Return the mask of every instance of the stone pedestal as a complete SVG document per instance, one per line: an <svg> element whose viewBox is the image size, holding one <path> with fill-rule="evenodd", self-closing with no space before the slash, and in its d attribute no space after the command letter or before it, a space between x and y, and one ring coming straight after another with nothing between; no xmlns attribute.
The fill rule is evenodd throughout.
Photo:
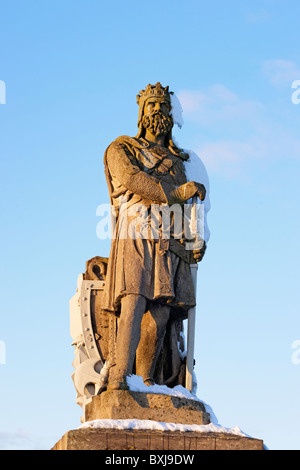
<svg viewBox="0 0 300 470"><path fill-rule="evenodd" d="M203 403L199 401L186 398L180 398L168 395L156 394L149 394L138 392L118 390L114 391L106 391L99 395L93 397L90 403L86 404L84 412L84 422L100 419L128 419L151 420L169 423L192 424L196 424L201 425L210 423L210 416L206 411Z"/></svg>
<svg viewBox="0 0 300 470"><path fill-rule="evenodd" d="M103 429L90 429L84 428L67 432L55 445L52 450L71 450L134 451L142 450L151 451L187 451L190 456L192 451L207 450L263 450L263 441L256 439L246 437L242 437L231 434L166 431L119 430Z"/></svg>
<svg viewBox="0 0 300 470"><path fill-rule="evenodd" d="M206 432L157 430L92 428L87 427L69 431L55 444L52 450L92 450L115 451L185 451L210 450L263 450L263 441L228 433ZM210 423L210 416L202 402L185 398L180 398L169 395L143 393L130 391L117 390L103 392L102 394L92 397L90 402L86 403L83 418L85 422L101 419L111 419L115 420L134 419L188 425L206 425Z"/></svg>

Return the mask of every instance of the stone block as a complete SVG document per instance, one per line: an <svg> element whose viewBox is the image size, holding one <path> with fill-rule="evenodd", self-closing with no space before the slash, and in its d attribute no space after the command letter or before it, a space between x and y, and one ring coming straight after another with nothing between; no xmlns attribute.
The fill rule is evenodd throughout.
<svg viewBox="0 0 300 470"><path fill-rule="evenodd" d="M211 450L263 450L263 441L258 439L238 436L231 434L168 431L121 430L83 428L69 431L53 446L52 450L103 450L107 451L111 450L128 451L132 450L161 451L180 451L184 452L188 451Z"/></svg>
<svg viewBox="0 0 300 470"><path fill-rule="evenodd" d="M119 390L107 391L92 398L91 402L87 403L85 407L84 418L85 422L97 419L132 419L151 420L170 423L191 424L196 424L201 425L210 423L210 416L206 411L203 403L199 401L186 398L180 398L168 395L156 394L149 394L138 392Z"/></svg>

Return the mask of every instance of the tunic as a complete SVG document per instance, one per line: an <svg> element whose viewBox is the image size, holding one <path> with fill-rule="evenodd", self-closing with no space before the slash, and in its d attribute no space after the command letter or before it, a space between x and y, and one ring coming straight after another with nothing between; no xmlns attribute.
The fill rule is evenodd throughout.
<svg viewBox="0 0 300 470"><path fill-rule="evenodd" d="M180 213L182 233L177 230L174 213L165 212L171 216L166 218L167 226L162 223L162 214L168 207L166 195L173 189L187 182L184 169L183 158L162 147L152 147L145 141L123 136L115 140L105 152L104 160L106 175L112 207L112 211L115 215L115 228L108 265L104 295L104 310L119 312L121 298L128 294L139 294L151 301L165 302L174 307L187 310L195 305L195 295L190 270L190 264L193 260L191 252L185 250L183 230L183 209Z"/></svg>

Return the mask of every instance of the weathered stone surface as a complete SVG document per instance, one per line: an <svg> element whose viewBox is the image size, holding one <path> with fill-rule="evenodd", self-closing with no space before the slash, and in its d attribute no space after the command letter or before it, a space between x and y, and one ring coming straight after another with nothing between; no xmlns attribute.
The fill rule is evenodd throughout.
<svg viewBox="0 0 300 470"><path fill-rule="evenodd" d="M184 385L191 391L194 358L192 345L194 341L189 341L186 363L178 348L183 330L182 320L193 317L196 300L196 276L192 275L196 269L196 264L203 259L206 247L205 241L200 239L200 233L191 233L190 225L197 226L196 217L197 198L204 202L207 191L202 183L203 171L197 175L193 172L193 177L199 177L199 181L188 181L186 168L191 156L175 145L171 135L174 122L172 114L171 92L159 82L154 85L150 84L138 93L137 100L139 105L138 132L137 137L120 136L107 147L103 160L114 222L116 229L112 240L105 281L102 309L121 317L117 326L115 346L107 383L115 387L122 388L127 376L133 374L142 376L146 385L154 383L171 386ZM184 211L190 198L194 198L192 223L186 223L187 215ZM170 209L173 214L170 218Z"/></svg>
<svg viewBox="0 0 300 470"><path fill-rule="evenodd" d="M230 434L165 431L120 430L102 429L85 429L69 430L54 446L51 450L153 450L163 450L167 451L178 450L186 451L209 450L263 450L263 440L237 436Z"/></svg>
<svg viewBox="0 0 300 470"><path fill-rule="evenodd" d="M154 394L150 394L121 390L107 391L97 396L93 397L91 402L86 405L84 420L91 421L97 419L132 419L151 420L163 422L187 424L209 424L210 420L210 416L206 411L203 403L185 398L179 398L168 395Z"/></svg>

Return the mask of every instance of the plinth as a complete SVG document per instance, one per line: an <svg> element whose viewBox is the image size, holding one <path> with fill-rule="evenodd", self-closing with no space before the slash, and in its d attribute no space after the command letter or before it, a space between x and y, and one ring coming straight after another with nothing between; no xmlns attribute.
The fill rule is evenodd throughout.
<svg viewBox="0 0 300 470"><path fill-rule="evenodd" d="M194 424L199 424L201 425L210 423L210 415L206 412L204 404L199 401L186 398L181 398L168 395L119 390L107 391L93 397L90 403L86 404L84 412L84 422L91 421L98 419L129 419L150 420L169 423Z"/></svg>
<svg viewBox="0 0 300 470"><path fill-rule="evenodd" d="M224 450L263 450L263 441L231 433L215 432L205 432L205 426L210 424L210 415L201 401L176 397L169 395L152 394L129 391L117 390L104 392L99 395L92 397L90 402L85 405L83 421L87 427L69 431L55 444L52 450L85 450L154 451L158 450L169 451ZM112 429L108 427L94 428L91 423L96 420L136 420L153 424L153 429ZM188 425L201 425L201 432L195 432L191 430L161 430L155 429L155 422Z"/></svg>
<svg viewBox="0 0 300 470"><path fill-rule="evenodd" d="M262 440L238 436L233 434L188 432L170 431L117 430L105 429L90 429L84 428L67 432L55 445L52 450L72 450L133 451L143 450L144 451L188 451L211 450L263 450L263 442Z"/></svg>

